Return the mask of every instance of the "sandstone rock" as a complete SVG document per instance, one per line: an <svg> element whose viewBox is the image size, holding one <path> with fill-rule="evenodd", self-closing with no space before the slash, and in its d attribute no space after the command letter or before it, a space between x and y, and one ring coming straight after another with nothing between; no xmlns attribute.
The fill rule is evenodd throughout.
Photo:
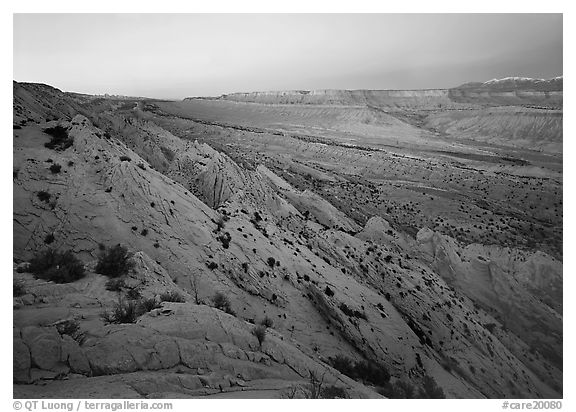
<svg viewBox="0 0 576 412"><path fill-rule="evenodd" d="M62 360L68 363L72 372L79 374L86 375L90 374L91 370L90 365L87 358L77 342L68 335L64 335L62 338Z"/></svg>
<svg viewBox="0 0 576 412"><path fill-rule="evenodd" d="M22 340L18 338L13 340L13 378L15 383L28 383L30 380L30 374L31 362L30 353L28 348Z"/></svg>
<svg viewBox="0 0 576 412"><path fill-rule="evenodd" d="M55 370L60 365L61 357L61 338L56 328L52 327L44 328L40 327L30 326L22 329L22 339L30 349L32 365L45 370Z"/></svg>

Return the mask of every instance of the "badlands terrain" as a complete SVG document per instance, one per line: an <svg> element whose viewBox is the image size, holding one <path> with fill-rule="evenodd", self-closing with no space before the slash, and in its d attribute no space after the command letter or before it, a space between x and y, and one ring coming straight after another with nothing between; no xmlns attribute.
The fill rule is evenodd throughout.
<svg viewBox="0 0 576 412"><path fill-rule="evenodd" d="M63 92L45 84L14 83L13 128L14 398L225 398L351 397L562 398L563 323L562 268L562 78L547 80L507 78L442 90L372 91L331 90L239 93L174 101L94 96ZM55 282L60 265L38 265L47 250L66 252L69 260L78 259L82 276L73 281ZM105 256L119 244L127 250L126 270L115 277L101 268ZM121 319L113 311L145 306L144 302L155 303Z"/></svg>

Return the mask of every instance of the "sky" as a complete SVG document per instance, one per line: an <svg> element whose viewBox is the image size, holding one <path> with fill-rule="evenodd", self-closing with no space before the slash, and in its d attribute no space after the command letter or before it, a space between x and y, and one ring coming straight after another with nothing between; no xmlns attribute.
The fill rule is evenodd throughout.
<svg viewBox="0 0 576 412"><path fill-rule="evenodd" d="M115 94L175 99L193 96L215 96L225 93L276 90L351 89L410 89L454 87L467 82L514 76L549 78L563 75L562 36L562 14L15 14L13 21L13 76L16 81L46 83L62 90L93 94Z"/></svg>

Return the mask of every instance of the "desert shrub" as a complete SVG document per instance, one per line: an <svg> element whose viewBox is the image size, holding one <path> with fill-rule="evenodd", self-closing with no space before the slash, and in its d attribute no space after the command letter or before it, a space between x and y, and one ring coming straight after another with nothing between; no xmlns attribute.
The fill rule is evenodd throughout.
<svg viewBox="0 0 576 412"><path fill-rule="evenodd" d="M30 262L30 266L29 270L38 278L52 281L58 283L67 283L75 281L85 276L84 265L74 255L70 250L64 252L60 252L52 249L49 249L36 255Z"/></svg>
<svg viewBox="0 0 576 412"><path fill-rule="evenodd" d="M363 380L371 383L378 386L382 386L386 384L390 379L390 375L387 369L383 365L379 365L375 363L371 362L363 361L359 361L354 367L354 372L357 377Z"/></svg>
<svg viewBox="0 0 576 412"><path fill-rule="evenodd" d="M45 133L51 136L50 142L45 143L45 147L53 150L60 151L66 150L68 148L73 145L73 138L69 137L68 134L67 129L59 125L51 128L44 129L44 133Z"/></svg>
<svg viewBox="0 0 576 412"><path fill-rule="evenodd" d="M106 282L105 286L106 290L115 292L119 292L120 291L126 286L124 280L122 279L115 278L111 278Z"/></svg>
<svg viewBox="0 0 576 412"><path fill-rule="evenodd" d="M229 232L225 232L225 233L218 236L217 238L222 244L225 249L228 249L231 240L231 236Z"/></svg>
<svg viewBox="0 0 576 412"><path fill-rule="evenodd" d="M230 314L235 315L235 313L231 306L231 304L227 296L225 295L221 292L216 292L213 297L212 300L215 308L216 308Z"/></svg>
<svg viewBox="0 0 576 412"><path fill-rule="evenodd" d="M330 297L333 296L334 296L334 291L328 286L327 285L324 291L325 294Z"/></svg>
<svg viewBox="0 0 576 412"><path fill-rule="evenodd" d="M52 164L49 169L53 174L57 174L60 173L62 166L60 164L54 163L56 164Z"/></svg>
<svg viewBox="0 0 576 412"><path fill-rule="evenodd" d="M42 190L36 193L39 200L43 202L48 203L51 197L51 195L49 192Z"/></svg>
<svg viewBox="0 0 576 412"><path fill-rule="evenodd" d="M341 355L338 355L331 360L331 365L337 370L343 374L350 377L354 379L355 375L354 374L354 365L351 359Z"/></svg>
<svg viewBox="0 0 576 412"><path fill-rule="evenodd" d="M104 311L101 315L102 320L106 323L122 324L123 323L135 323L138 317L141 313L141 307L138 301L132 300L125 300L121 298L114 306L110 312Z"/></svg>
<svg viewBox="0 0 576 412"><path fill-rule="evenodd" d="M218 266L218 264L212 261L211 261L207 263L207 267L212 270L216 269Z"/></svg>
<svg viewBox="0 0 576 412"><path fill-rule="evenodd" d="M162 293L159 297L161 302L170 302L181 303L185 302L185 300L183 296L178 292L173 290Z"/></svg>
<svg viewBox="0 0 576 412"><path fill-rule="evenodd" d="M55 238L53 234L52 233L45 235L44 242L46 244L50 244L54 242Z"/></svg>
<svg viewBox="0 0 576 412"><path fill-rule="evenodd" d="M220 215L216 221L216 227L215 232L218 232L224 228L226 220L225 220L224 216Z"/></svg>
<svg viewBox="0 0 576 412"><path fill-rule="evenodd" d="M274 257L269 257L267 260L268 265L272 268L275 266L276 261Z"/></svg>
<svg viewBox="0 0 576 412"><path fill-rule="evenodd" d="M72 160L68 161L67 165L69 166L67 167L70 167L74 165L74 161L70 161Z"/></svg>
<svg viewBox="0 0 576 412"><path fill-rule="evenodd" d="M344 388L332 385L331 385L324 387L321 389L320 396L322 399L345 399L349 398Z"/></svg>
<svg viewBox="0 0 576 412"><path fill-rule="evenodd" d="M306 386L304 390L304 397L308 399L317 399L321 398L322 392L322 388L324 381L324 374L320 377L318 377L317 373L309 370L309 382Z"/></svg>
<svg viewBox="0 0 576 412"><path fill-rule="evenodd" d="M273 321L270 317L266 316L265 318L260 321L260 325L267 327L265 328L269 328L273 327Z"/></svg>
<svg viewBox="0 0 576 412"><path fill-rule="evenodd" d="M140 305L143 313L146 313L161 307L161 302L158 302L156 298L152 297L153 298L145 298L140 301Z"/></svg>
<svg viewBox="0 0 576 412"><path fill-rule="evenodd" d="M137 167L138 167L143 170L147 170L146 169L145 165L141 162L140 161L137 165Z"/></svg>
<svg viewBox="0 0 576 412"><path fill-rule="evenodd" d="M439 387L433 377L429 377L431 376L425 375L422 388L420 388L418 396L423 399L443 399L446 397L444 391Z"/></svg>
<svg viewBox="0 0 576 412"><path fill-rule="evenodd" d="M26 294L26 290L23 282L21 281L15 281L17 280L13 281L13 296L16 297L22 296Z"/></svg>
<svg viewBox="0 0 576 412"><path fill-rule="evenodd" d="M253 328L251 333L256 337L258 341L260 346L261 346L265 339L266 335L266 327L262 325L259 325Z"/></svg>
<svg viewBox="0 0 576 412"><path fill-rule="evenodd" d="M14 124L13 125L13 129L21 129L22 127L20 125Z"/></svg>
<svg viewBox="0 0 576 412"><path fill-rule="evenodd" d="M58 322L55 326L57 330L60 335L67 335L75 339L76 339L79 334L79 329L80 329L78 320L73 319L69 319Z"/></svg>
<svg viewBox="0 0 576 412"><path fill-rule="evenodd" d="M131 289L130 287L126 293L126 297L131 300L140 300L142 297L141 293L139 289L135 287L132 287Z"/></svg>
<svg viewBox="0 0 576 412"><path fill-rule="evenodd" d="M242 265L242 267L245 273L249 272L248 271L249 266L248 262L243 262Z"/></svg>
<svg viewBox="0 0 576 412"><path fill-rule="evenodd" d="M390 399L414 399L415 390L414 386L407 382L403 381L397 381L393 383L389 382L377 391L380 393Z"/></svg>
<svg viewBox="0 0 576 412"><path fill-rule="evenodd" d="M385 366L373 362L361 361L355 363L350 359L342 355L338 355L330 361L335 369L355 380L361 380L377 386L384 386L390 381L390 374Z"/></svg>
<svg viewBox="0 0 576 412"><path fill-rule="evenodd" d="M141 235L143 236L147 236L148 232L148 229L144 229L141 231Z"/></svg>
<svg viewBox="0 0 576 412"><path fill-rule="evenodd" d="M120 160L123 161L131 161L131 158L129 156L123 155L124 156L120 156Z"/></svg>
<svg viewBox="0 0 576 412"><path fill-rule="evenodd" d="M119 244L116 245L105 250L99 255L98 263L95 269L96 272L112 278L119 277L128 274L131 269L133 268L134 264L131 259L132 255L127 248Z"/></svg>

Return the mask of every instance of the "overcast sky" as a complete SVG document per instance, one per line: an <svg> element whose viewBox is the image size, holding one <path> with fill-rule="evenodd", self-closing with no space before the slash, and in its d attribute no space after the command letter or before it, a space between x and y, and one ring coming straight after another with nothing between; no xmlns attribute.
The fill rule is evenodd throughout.
<svg viewBox="0 0 576 412"><path fill-rule="evenodd" d="M15 14L14 19L14 80L46 83L64 90L96 94L104 93L165 98L217 95L230 92L299 89L406 89L454 87L466 82L513 76L548 78L562 75L562 14L427 14L310 14L306 15L204 14L156 15L86 14Z"/></svg>

